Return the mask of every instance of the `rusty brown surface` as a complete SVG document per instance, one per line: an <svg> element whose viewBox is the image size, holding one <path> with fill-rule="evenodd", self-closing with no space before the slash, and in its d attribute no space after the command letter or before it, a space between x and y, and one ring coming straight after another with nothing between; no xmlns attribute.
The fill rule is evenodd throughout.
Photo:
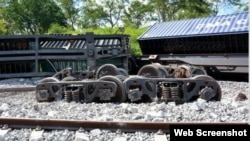
<svg viewBox="0 0 250 141"><path fill-rule="evenodd" d="M19 87L15 87L11 88L0 88L0 92L14 92L27 91L35 91L35 87L23 87L17 88Z"/></svg>
<svg viewBox="0 0 250 141"><path fill-rule="evenodd" d="M8 125L9 128L34 128L41 127L41 129L56 130L66 129L71 130L78 130L84 128L82 129L89 130L99 128L99 129L116 131L120 130L124 132L132 132L139 131L152 132L156 132L160 130L164 132L169 132L170 128L170 126L175 125L247 125L247 123L243 123L233 122L228 123L214 122L215 123L207 122L148 122L126 121L95 121L77 120L55 119L44 119L22 118L6 118L0 117L0 125Z"/></svg>

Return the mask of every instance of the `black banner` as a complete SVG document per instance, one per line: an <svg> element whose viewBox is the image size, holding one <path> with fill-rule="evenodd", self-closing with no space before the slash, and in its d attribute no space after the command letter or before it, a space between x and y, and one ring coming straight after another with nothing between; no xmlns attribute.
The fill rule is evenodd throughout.
<svg viewBox="0 0 250 141"><path fill-rule="evenodd" d="M242 141L249 140L249 136L250 134L249 129L250 125L244 124L232 124L228 123L230 124L193 124L175 125L171 125L170 128L170 140L173 141L183 141L184 139L187 140L193 140L191 141L197 140L201 141L201 139L222 139L226 138L231 139L240 139L240 141Z"/></svg>

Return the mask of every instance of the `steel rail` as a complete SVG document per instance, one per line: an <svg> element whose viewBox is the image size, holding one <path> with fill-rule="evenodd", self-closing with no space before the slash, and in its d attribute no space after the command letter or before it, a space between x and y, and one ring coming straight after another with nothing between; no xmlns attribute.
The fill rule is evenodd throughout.
<svg viewBox="0 0 250 141"><path fill-rule="evenodd" d="M17 92L30 91L35 91L35 89L36 87L31 86L29 87L16 87L10 88L12 87L8 88L0 88L0 92Z"/></svg>
<svg viewBox="0 0 250 141"><path fill-rule="evenodd" d="M160 129L162 132L169 133L170 131L170 127L174 125L205 125L203 126L210 125L249 125L246 123L236 123L232 122L228 123L224 123L218 122L220 123L202 122L157 122L125 121L95 121L77 120L55 119L45 119L23 118L8 118L0 117L0 125L4 126L7 125L9 129L10 128L33 128L35 129L39 127L39 128L47 130L62 130L66 129L71 130L77 130L81 129L88 130L99 128L99 129L115 131L119 130L123 132L134 132L138 131L151 132L158 132Z"/></svg>

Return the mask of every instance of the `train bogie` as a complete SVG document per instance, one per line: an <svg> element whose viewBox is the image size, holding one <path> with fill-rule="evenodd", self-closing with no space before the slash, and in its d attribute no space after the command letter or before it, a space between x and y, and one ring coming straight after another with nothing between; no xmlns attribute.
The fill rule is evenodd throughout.
<svg viewBox="0 0 250 141"><path fill-rule="evenodd" d="M65 81L63 82L51 82L41 83L36 86L36 98L38 102L48 101L52 101L54 100L58 101L63 99L68 102L74 101L77 102L87 102L85 103L91 102L97 97L101 99L102 100L109 100L113 97L115 96L117 90L117 86L114 82L106 81Z"/></svg>
<svg viewBox="0 0 250 141"><path fill-rule="evenodd" d="M182 103L187 102L194 100L198 98L202 98L208 101L212 100L219 101L221 98L221 90L219 85L216 81L211 79L211 77L204 75L200 75L195 77L189 78L155 78L135 77L131 77L127 79L124 81L126 92L130 101L135 101L142 100L142 97L145 96L149 97L150 101L163 102L167 102L174 101L178 103Z"/></svg>
<svg viewBox="0 0 250 141"><path fill-rule="evenodd" d="M211 77L207 75L199 75L180 78L170 77L166 68L165 68L159 64L147 65L143 67L142 71L138 72L141 75L129 76L123 71L120 73L118 68L110 64L105 64L96 71L98 76L94 76L90 78L79 79L75 74L79 74L66 69L61 71L52 77L42 79L36 87L36 97L38 102L58 100L64 100L68 102L74 101L86 103L95 101L104 102L120 102L118 103L127 102L168 102L173 101L177 103L182 103L192 101L198 98L206 99L204 100L209 101L213 100L218 101L221 99L221 90L219 84ZM178 74L178 71L174 72Z"/></svg>

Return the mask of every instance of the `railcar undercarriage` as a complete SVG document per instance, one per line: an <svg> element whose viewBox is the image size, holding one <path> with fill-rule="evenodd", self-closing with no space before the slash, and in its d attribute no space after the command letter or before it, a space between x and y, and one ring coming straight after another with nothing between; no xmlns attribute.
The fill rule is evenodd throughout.
<svg viewBox="0 0 250 141"><path fill-rule="evenodd" d="M159 64L146 65L140 69L137 75L133 76L129 76L126 71L111 64L106 64L101 66L94 72L89 71L83 72L72 72L69 68L65 69L50 77L42 79L36 87L36 97L38 102L55 101L64 100L68 102L72 101L77 102L86 103L95 101L102 102L154 102L166 102L173 101L179 104L180 103L189 102L201 98L207 101L219 101L221 98L221 89L216 80L209 76L202 74L191 75L187 67L183 66L176 68L170 75L171 70L166 67Z"/></svg>

